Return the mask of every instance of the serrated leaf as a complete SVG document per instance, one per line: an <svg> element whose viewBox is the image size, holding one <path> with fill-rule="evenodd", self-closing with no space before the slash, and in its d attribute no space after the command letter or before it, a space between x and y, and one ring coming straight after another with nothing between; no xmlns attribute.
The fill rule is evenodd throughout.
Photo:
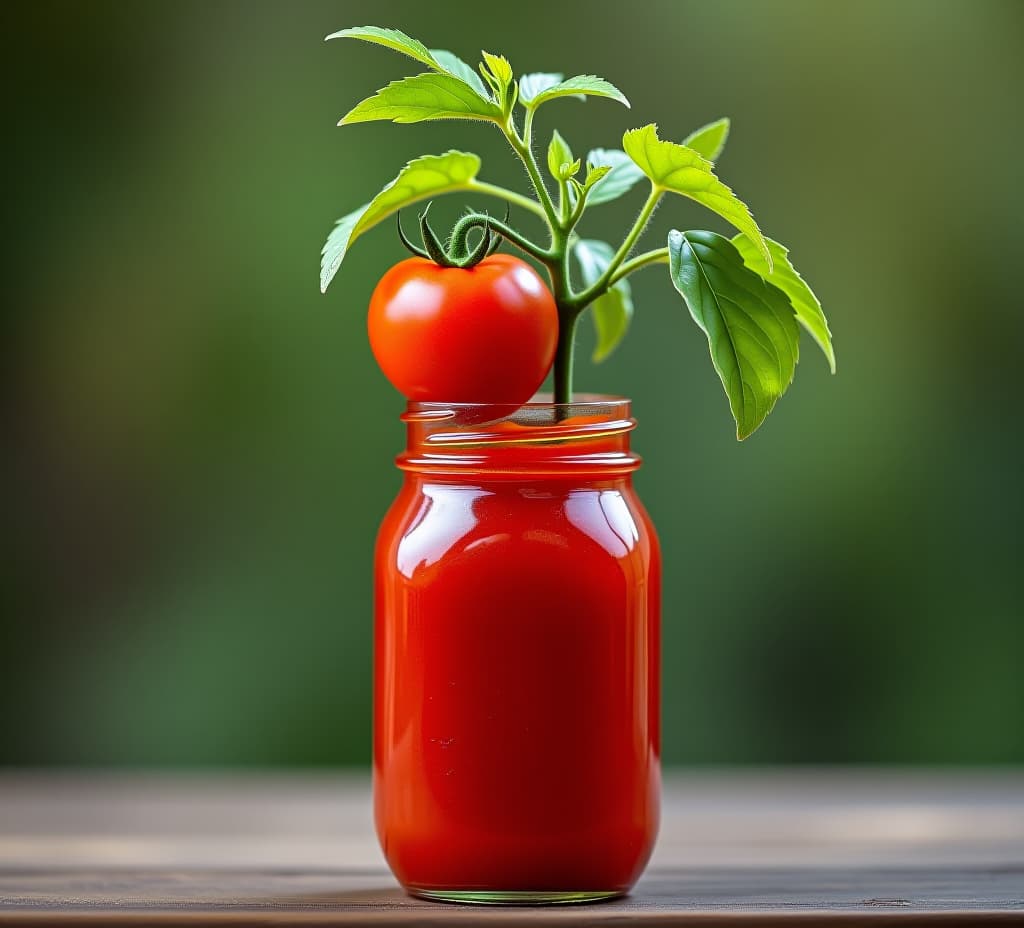
<svg viewBox="0 0 1024 928"><path fill-rule="evenodd" d="M340 38L353 38L383 46L408 56L439 71L442 67L424 44L412 38L400 30L373 26L363 26L344 29L327 36L325 40Z"/></svg>
<svg viewBox="0 0 1024 928"><path fill-rule="evenodd" d="M513 80L513 69L509 62L504 56L492 54L486 51L482 51L482 56L485 64L490 72L503 87L507 87Z"/></svg>
<svg viewBox="0 0 1024 928"><path fill-rule="evenodd" d="M510 63L504 56L496 55L483 51L482 55L484 60L480 66L481 73L485 80L492 88L496 100L500 104L503 114L508 115L514 107L519 92Z"/></svg>
<svg viewBox="0 0 1024 928"><path fill-rule="evenodd" d="M563 79L564 75L560 73L542 72L536 72L522 76L519 81L520 95L520 101L524 106L532 102L542 92L560 83ZM583 99L582 93L579 97Z"/></svg>
<svg viewBox="0 0 1024 928"><path fill-rule="evenodd" d="M592 303L590 308L597 335L597 341L592 357L593 362L599 363L607 358L617 346L626 333L633 314L633 307L630 285L624 277L618 281L604 294ZM614 250L611 245L599 240L580 240L575 243L574 250L584 285L588 287L595 283L608 267L614 255Z"/></svg>
<svg viewBox="0 0 1024 928"><path fill-rule="evenodd" d="M589 190L592 188L609 174L612 169L610 165L599 165L595 166L588 161L588 168L583 188Z"/></svg>
<svg viewBox="0 0 1024 928"><path fill-rule="evenodd" d="M567 79L546 88L535 96L529 105L534 108L559 97L595 96L609 98L621 103L629 109L630 104L624 95L613 85L604 79L591 75L582 75Z"/></svg>
<svg viewBox="0 0 1024 928"><path fill-rule="evenodd" d="M338 221L327 240L322 252L320 283L321 292L325 292L349 248L358 236L398 210L412 204L439 194L470 189L482 163L477 155L453 150L438 156L428 155L410 161L392 182L383 188L371 202L348 214Z"/></svg>
<svg viewBox="0 0 1024 928"><path fill-rule="evenodd" d="M668 238L671 282L683 297L694 320L707 336L713 363L725 389L737 427L737 437L741 440L752 434L764 420L792 381L799 354L799 333L794 312L783 294L746 266L740 253L729 240L715 233L704 231L680 232L673 229Z"/></svg>
<svg viewBox="0 0 1024 928"><path fill-rule="evenodd" d="M731 240L741 255L746 266L757 273L770 284L776 287L786 295L796 315L797 320L810 334L822 350L829 364L832 373L836 373L836 361L829 327L819 301L811 289L794 267L789 258L789 253L786 247L771 239L766 239L773 258L773 266L770 270L763 258L746 236L738 235Z"/></svg>
<svg viewBox="0 0 1024 928"><path fill-rule="evenodd" d="M711 163L695 151L684 146L659 139L655 124L627 131L623 139L623 149L656 186L667 192L673 192L690 198L712 210L749 238L763 255L770 268L772 260L764 237L746 205L713 172Z"/></svg>
<svg viewBox="0 0 1024 928"><path fill-rule="evenodd" d="M326 36L327 40L338 38L353 38L379 45L406 55L439 72L450 74L459 78L471 87L486 100L490 99L487 89L474 69L453 53L442 49L429 49L422 43L399 30L370 26L345 29Z"/></svg>
<svg viewBox="0 0 1024 928"><path fill-rule="evenodd" d="M553 177L558 177L561 165L573 162L573 155L570 147L561 135L555 129L547 153L547 162L549 171Z"/></svg>
<svg viewBox="0 0 1024 928"><path fill-rule="evenodd" d="M483 99L490 101L491 97L479 74L467 63L450 51L439 49L431 49L430 53L441 67L445 71L458 77L471 86Z"/></svg>
<svg viewBox="0 0 1024 928"><path fill-rule="evenodd" d="M683 145L696 151L706 159L713 162L717 159L725 145L730 129L730 120L726 117L708 124L694 131L684 140Z"/></svg>
<svg viewBox="0 0 1024 928"><path fill-rule="evenodd" d="M593 149L587 156L587 163L597 166L604 165L611 167L608 175L595 186L588 198L588 206L612 201L627 192L644 177L644 173L625 152L614 149Z"/></svg>
<svg viewBox="0 0 1024 928"><path fill-rule="evenodd" d="M373 96L357 104L337 125L341 125L380 120L388 120L402 124L439 119L466 119L500 121L503 113L494 103L482 98L480 94L458 77L445 73L427 72L390 83Z"/></svg>
<svg viewBox="0 0 1024 928"><path fill-rule="evenodd" d="M332 230L322 250L320 280L320 287L321 293L325 293L327 288L337 271L349 246L354 238L353 233L359 221L371 205L367 203L339 219Z"/></svg>

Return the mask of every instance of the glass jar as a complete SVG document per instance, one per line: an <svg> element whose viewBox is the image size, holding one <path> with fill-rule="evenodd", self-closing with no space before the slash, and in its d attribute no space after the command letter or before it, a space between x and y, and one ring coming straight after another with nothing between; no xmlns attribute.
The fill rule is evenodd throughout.
<svg viewBox="0 0 1024 928"><path fill-rule="evenodd" d="M650 855L658 827L660 784L660 554L655 530L632 486L632 474L641 463L628 445L634 422L627 399L587 396L572 404L531 403L521 407L410 403L406 415L408 448L396 461L405 474L404 485L381 525L376 551L374 781L376 828L388 864L407 891L420 897L461 902L583 902L624 894L636 882Z"/></svg>

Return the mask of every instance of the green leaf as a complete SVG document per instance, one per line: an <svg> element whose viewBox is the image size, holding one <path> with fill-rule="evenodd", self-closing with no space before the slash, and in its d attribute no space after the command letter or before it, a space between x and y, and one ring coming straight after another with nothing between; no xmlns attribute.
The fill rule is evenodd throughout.
<svg viewBox="0 0 1024 928"><path fill-rule="evenodd" d="M696 151L703 157L712 162L716 160L724 147L730 131L730 119L723 118L697 129L684 140L683 145Z"/></svg>
<svg viewBox="0 0 1024 928"><path fill-rule="evenodd" d="M588 168L584 184L582 185L583 189L588 191L601 181L611 172L612 168L608 165L599 165L595 166L588 161Z"/></svg>
<svg viewBox="0 0 1024 928"><path fill-rule="evenodd" d="M515 82L512 67L506 58L483 51L482 55L484 60L480 67L480 71L486 81L491 87L504 115L509 114L513 109L518 93L518 86Z"/></svg>
<svg viewBox="0 0 1024 928"><path fill-rule="evenodd" d="M597 335L597 342L592 358L594 362L599 363L608 357L625 335L633 314L631 289L627 280L623 278L618 281L604 294L592 303L590 308ZM575 243L574 253L579 264L581 275L585 286L589 287L597 281L608 267L614 255L614 250L611 245L599 240L580 240Z"/></svg>
<svg viewBox="0 0 1024 928"><path fill-rule="evenodd" d="M681 232L674 230L667 237L672 283L683 297L694 320L707 336L713 363L727 394L740 441L752 434L764 420L792 381L799 354L799 331L792 308L782 293L745 265L743 258L731 241L715 233L703 231Z"/></svg>
<svg viewBox="0 0 1024 928"><path fill-rule="evenodd" d="M610 171L606 177L597 184L588 197L588 206L612 201L630 190L645 175L625 152L614 149L593 149L587 156L587 163L596 166L610 166Z"/></svg>
<svg viewBox="0 0 1024 928"><path fill-rule="evenodd" d="M435 57L421 42L410 37L399 30L372 26L363 26L344 29L326 36L326 40L341 38L353 38L383 46L408 56L420 62L438 70L442 69Z"/></svg>
<svg viewBox="0 0 1024 928"><path fill-rule="evenodd" d="M713 172L711 163L695 151L687 147L659 139L656 126L652 124L625 132L623 143L624 150L656 186L662 190L686 196L709 208L751 239L771 267L772 261L765 239L747 207Z"/></svg>
<svg viewBox="0 0 1024 928"><path fill-rule="evenodd" d="M788 298L798 321L812 335L824 354L834 375L837 368L829 327L819 301L809 286L792 265L787 248L774 240L766 239L773 258L773 266L770 270L763 258L746 236L738 235L731 240L741 255L746 266L783 292Z"/></svg>
<svg viewBox="0 0 1024 928"><path fill-rule="evenodd" d="M453 53L442 49L428 49L419 41L398 30L369 26L345 29L328 35L327 40L338 38L353 38L383 46L406 55L426 65L436 71L454 75L470 86L485 100L490 99L487 89L474 69Z"/></svg>
<svg viewBox="0 0 1024 928"><path fill-rule="evenodd" d="M340 219L331 233L322 251L320 284L321 292L325 292L349 248L358 236L401 208L439 194L471 189L481 164L478 155L453 150L439 156L427 155L409 162L392 182L383 188L371 202Z"/></svg>
<svg viewBox="0 0 1024 928"><path fill-rule="evenodd" d="M365 204L338 220L331 232L322 250L320 280L320 287L321 293L325 293L330 283L341 264L348 247L354 239L353 233L357 224L368 209L370 204Z"/></svg>
<svg viewBox="0 0 1024 928"><path fill-rule="evenodd" d="M441 49L431 49L430 53L441 67L445 71L458 77L468 84L485 100L490 101L491 97L479 74L468 64L452 52Z"/></svg>
<svg viewBox="0 0 1024 928"><path fill-rule="evenodd" d="M624 95L612 84L600 78L590 75L583 75L567 79L546 88L535 96L529 104L530 108L535 108L553 99L561 97L598 96L616 100L629 108L630 104Z"/></svg>
<svg viewBox="0 0 1024 928"><path fill-rule="evenodd" d="M525 106L533 101L540 93L557 85L563 80L564 75L560 73L538 72L522 76L519 81L520 94L519 98L521 103ZM584 99L583 94L578 94L579 99Z"/></svg>
<svg viewBox="0 0 1024 928"><path fill-rule="evenodd" d="M564 163L560 165L556 177L562 181L567 181L575 176L580 170L583 165L579 158L570 163Z"/></svg>
<svg viewBox="0 0 1024 928"><path fill-rule="evenodd" d="M373 96L361 102L339 121L339 125L381 120L388 120L398 123L413 123L427 120L448 119L467 119L497 121L502 120L502 112L494 103L484 99L471 87L458 77L445 73L432 73L428 72L390 83Z"/></svg>
<svg viewBox="0 0 1024 928"><path fill-rule="evenodd" d="M513 81L513 70L509 62L504 56L496 55L483 51L482 55L487 68L502 87L506 87Z"/></svg>
<svg viewBox="0 0 1024 928"><path fill-rule="evenodd" d="M560 169L563 164L570 163L574 160L571 148L561 135L555 130L548 148L547 161L549 171L553 177L558 178L560 174Z"/></svg>

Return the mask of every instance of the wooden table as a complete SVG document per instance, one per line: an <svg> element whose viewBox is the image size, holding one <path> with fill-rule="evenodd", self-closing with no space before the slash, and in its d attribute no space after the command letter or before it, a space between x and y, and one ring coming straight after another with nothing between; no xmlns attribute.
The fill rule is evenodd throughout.
<svg viewBox="0 0 1024 928"><path fill-rule="evenodd" d="M651 866L634 893L624 900L584 907L484 909L426 903L407 898L395 887L372 836L368 781L351 775L132 775L0 773L0 925L79 924L104 925L239 924L554 924L807 925L891 922L902 925L1024 923L1024 773L931 773L867 770L778 770L679 774L668 777L662 835Z"/></svg>

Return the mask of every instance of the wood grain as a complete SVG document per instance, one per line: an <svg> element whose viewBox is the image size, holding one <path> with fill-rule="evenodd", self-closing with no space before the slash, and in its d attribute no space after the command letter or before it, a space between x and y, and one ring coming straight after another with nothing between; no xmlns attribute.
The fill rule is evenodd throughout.
<svg viewBox="0 0 1024 928"><path fill-rule="evenodd" d="M1019 773L962 774L805 770L700 773L668 778L662 835L652 865L632 896L589 907L490 909L436 905L407 898L394 885L373 839L366 778L347 776L0 774L0 925L333 924L598 924L606 922L697 925L870 924L1024 924L1024 776Z"/></svg>

